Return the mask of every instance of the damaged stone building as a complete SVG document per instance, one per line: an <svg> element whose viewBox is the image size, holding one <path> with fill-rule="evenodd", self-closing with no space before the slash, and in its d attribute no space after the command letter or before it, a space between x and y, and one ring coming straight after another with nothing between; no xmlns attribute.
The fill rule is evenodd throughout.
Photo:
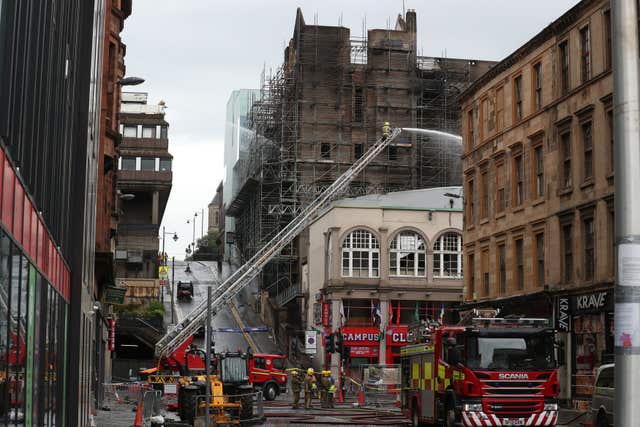
<svg viewBox="0 0 640 427"><path fill-rule="evenodd" d="M353 36L350 29L342 26L308 25L298 8L292 37L284 52L284 64L273 73L263 72L261 93L249 112L253 136L247 155L235 165L240 178L230 202L225 206L225 215L235 218L235 245L243 260L248 259L324 189L347 169L380 137L383 124L387 121L394 127L414 127L440 130L460 134L460 117L458 95L493 65L491 61L418 56L416 11L410 10L398 17L394 29L371 29L359 37ZM445 139L407 134L400 137L351 184L347 197L412 189L460 185L462 144ZM263 270L261 278L263 315L280 337L295 336L300 330L301 309L297 299L301 296L300 267L304 262L299 255L299 249L307 240L304 233Z"/></svg>

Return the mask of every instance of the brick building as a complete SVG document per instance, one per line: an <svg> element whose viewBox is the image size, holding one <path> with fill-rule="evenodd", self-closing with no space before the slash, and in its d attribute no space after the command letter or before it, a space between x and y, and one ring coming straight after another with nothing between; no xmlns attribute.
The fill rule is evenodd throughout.
<svg viewBox="0 0 640 427"><path fill-rule="evenodd" d="M114 275L115 238L117 230L116 170L118 163L118 147L121 136L119 126L121 80L125 73L124 59L126 48L120 37L120 33L123 29L125 20L131 13L131 0L109 0L106 4L104 44L103 48L100 129L101 136L98 148L98 163L96 209L95 299L101 300L106 288L115 284ZM102 311L97 309L96 348L95 377L98 385L111 379L111 353L108 341L110 307L103 307ZM95 387L97 393L101 392L101 387ZM98 395L96 400L101 401L102 396Z"/></svg>
<svg viewBox="0 0 640 427"><path fill-rule="evenodd" d="M504 314L520 314L554 319L567 359L561 371L562 397L581 407L589 401L593 369L610 358L613 348L614 218L611 44L611 14L608 0L583 0L476 81L462 96L464 143L463 171L466 198L464 239L465 251L465 301L470 305L488 305L500 307Z"/></svg>
<svg viewBox="0 0 640 427"><path fill-rule="evenodd" d="M120 148L119 168L117 174L117 189L120 201L120 217L116 247L116 278L157 278L159 262L159 228L172 186L172 157L168 150L168 124L164 118L164 104L162 100L158 105L147 105L147 93L122 92L121 131L123 138Z"/></svg>

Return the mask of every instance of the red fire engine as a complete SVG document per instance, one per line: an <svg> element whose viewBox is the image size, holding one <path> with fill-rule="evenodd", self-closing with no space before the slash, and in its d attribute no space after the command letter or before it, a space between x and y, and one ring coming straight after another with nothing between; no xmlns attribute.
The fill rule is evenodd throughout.
<svg viewBox="0 0 640 427"><path fill-rule="evenodd" d="M262 389L265 400L274 400L280 394L286 393L287 380L288 376L285 367L286 356L277 354L269 354L255 353L251 358L249 364L249 380L254 386Z"/></svg>
<svg viewBox="0 0 640 427"><path fill-rule="evenodd" d="M547 327L547 319L513 319L477 317L458 326L444 326L423 322L410 327L407 341L415 343L401 348L402 407L405 414L411 418L413 425L442 422L447 426L460 425L469 426L555 426L558 418L557 398L559 391L555 353L554 331Z"/></svg>

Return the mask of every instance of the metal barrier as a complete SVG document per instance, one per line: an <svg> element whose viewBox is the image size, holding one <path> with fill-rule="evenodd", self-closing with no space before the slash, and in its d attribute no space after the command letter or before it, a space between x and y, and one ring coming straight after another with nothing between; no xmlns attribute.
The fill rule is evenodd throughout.
<svg viewBox="0 0 640 427"><path fill-rule="evenodd" d="M378 364L374 365L364 365L362 371L362 388L364 400L364 404L368 406L388 406L396 404L399 400L401 387L400 370L400 365L391 365Z"/></svg>
<svg viewBox="0 0 640 427"><path fill-rule="evenodd" d="M143 396L142 407L142 418L144 422L149 421L151 417L163 414L162 413L162 396L160 391L154 390L149 391L145 391Z"/></svg>
<svg viewBox="0 0 640 427"><path fill-rule="evenodd" d="M257 424L261 423L265 420L264 409L264 401L262 391L236 395L211 395L209 412L212 425L240 425ZM196 407L195 426L204 425L204 420L206 416L206 395L196 395ZM247 413L242 410L242 405L246 404L251 401L252 407L251 417L243 416Z"/></svg>
<svg viewBox="0 0 640 427"><path fill-rule="evenodd" d="M136 406L143 395L142 393L150 388L147 384L137 383L103 383L104 398L102 408L109 410L117 408L119 406Z"/></svg>

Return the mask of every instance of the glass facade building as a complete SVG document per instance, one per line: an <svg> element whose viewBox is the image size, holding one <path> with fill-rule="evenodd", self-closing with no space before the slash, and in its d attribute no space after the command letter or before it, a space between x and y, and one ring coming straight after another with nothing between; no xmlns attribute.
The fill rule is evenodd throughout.
<svg viewBox="0 0 640 427"><path fill-rule="evenodd" d="M5 231L0 231L0 376L0 426L34 425L43 426L66 425L64 412L66 349L68 306L65 299L15 241Z"/></svg>

